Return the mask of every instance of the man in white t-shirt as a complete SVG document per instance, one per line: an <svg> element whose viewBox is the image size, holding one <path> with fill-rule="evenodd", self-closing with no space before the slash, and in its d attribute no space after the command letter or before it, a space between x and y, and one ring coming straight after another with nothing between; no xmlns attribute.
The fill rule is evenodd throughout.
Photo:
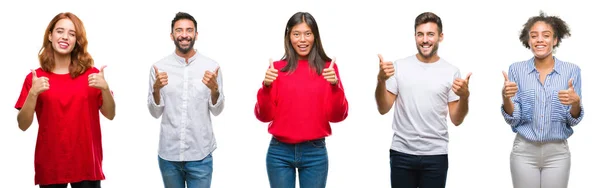
<svg viewBox="0 0 600 188"><path fill-rule="evenodd" d="M467 75L465 79L461 78L459 69L439 57L437 53L439 43L443 40L442 25L441 19L433 13L426 12L419 15L415 20L415 38L418 54L394 61L384 61L380 54L380 70L378 76L378 82L375 94L378 108L381 115L385 114L394 106L394 114L393 125L394 135L390 151L391 184L393 188L445 188L448 166L448 131L446 119L448 113L453 124L457 126L462 123L468 111L468 101L469 93L468 84L471 73Z"/></svg>

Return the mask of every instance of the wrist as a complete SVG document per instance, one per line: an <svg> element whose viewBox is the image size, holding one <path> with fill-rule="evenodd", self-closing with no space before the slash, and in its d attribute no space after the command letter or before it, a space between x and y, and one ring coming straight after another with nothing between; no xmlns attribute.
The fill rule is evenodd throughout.
<svg viewBox="0 0 600 188"><path fill-rule="evenodd" d="M31 89L28 94L28 97L37 97L39 94L36 93L31 91Z"/></svg>
<svg viewBox="0 0 600 188"><path fill-rule="evenodd" d="M467 100L469 98L470 94L470 92L467 92L467 93L461 96L459 96L460 100L464 100L462 99Z"/></svg>
<svg viewBox="0 0 600 188"><path fill-rule="evenodd" d="M267 84L266 82L263 82L263 86L266 88L270 88L270 87L272 83Z"/></svg>
<svg viewBox="0 0 600 188"><path fill-rule="evenodd" d="M571 105L572 107L576 107L580 106L580 99L578 99L574 101Z"/></svg>

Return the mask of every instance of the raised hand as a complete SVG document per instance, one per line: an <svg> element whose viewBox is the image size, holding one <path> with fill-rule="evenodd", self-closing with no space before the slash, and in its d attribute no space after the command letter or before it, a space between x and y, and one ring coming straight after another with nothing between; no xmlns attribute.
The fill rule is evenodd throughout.
<svg viewBox="0 0 600 188"><path fill-rule="evenodd" d="M326 80L331 84L334 85L338 83L338 81L334 68L335 63L336 59L337 58L333 58L331 62L329 67L324 69L323 71L323 75Z"/></svg>
<svg viewBox="0 0 600 188"><path fill-rule="evenodd" d="M395 69L392 62L390 61L384 61L384 60L381 54L378 54L379 60L379 67L380 67L378 76L378 80L381 81L385 81L395 74Z"/></svg>
<svg viewBox="0 0 600 188"><path fill-rule="evenodd" d="M561 90L558 92L558 96L561 103L565 105L571 105L576 104L580 102L580 98L575 91L573 85L573 79L571 78L568 83L568 87L569 86L567 90Z"/></svg>
<svg viewBox="0 0 600 188"><path fill-rule="evenodd" d="M207 71L206 70L202 81L211 91L211 92L215 92L218 91L218 85L217 80L218 72L220 67L217 67L214 72Z"/></svg>
<svg viewBox="0 0 600 188"><path fill-rule="evenodd" d="M29 91L31 93L36 96L49 89L50 85L49 84L49 79L46 77L37 77L37 74L35 70L31 70L32 78L32 85Z"/></svg>
<svg viewBox="0 0 600 188"><path fill-rule="evenodd" d="M88 76L88 85L91 87L98 88L96 89L106 90L108 89L108 85L105 79L104 78L104 68L107 66L105 65L99 69L99 73L93 73Z"/></svg>
<svg viewBox="0 0 600 188"><path fill-rule="evenodd" d="M458 96L463 97L468 97L470 94L468 86L470 77L472 74L473 73L468 73L465 79L460 78L456 78L453 83L452 89Z"/></svg>
<svg viewBox="0 0 600 188"><path fill-rule="evenodd" d="M266 72L264 82L263 80L264 85L268 87L269 86L275 81L278 75L278 70L274 68L273 60L271 59L269 59L270 63L270 67L269 68Z"/></svg>
<svg viewBox="0 0 600 188"><path fill-rule="evenodd" d="M157 67L155 65L153 66L155 73L156 77L154 85L154 90L159 90L168 84L168 76L166 72L159 72Z"/></svg>
<svg viewBox="0 0 600 188"><path fill-rule="evenodd" d="M515 82L511 82L508 77L507 73L504 71L503 70L504 80L504 84L502 92L503 97L506 98L510 98L516 95L516 94L518 90L517 84Z"/></svg>

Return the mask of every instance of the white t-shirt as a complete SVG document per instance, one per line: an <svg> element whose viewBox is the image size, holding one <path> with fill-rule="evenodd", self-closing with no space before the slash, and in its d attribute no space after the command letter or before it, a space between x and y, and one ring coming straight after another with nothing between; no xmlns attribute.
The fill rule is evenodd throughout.
<svg viewBox="0 0 600 188"><path fill-rule="evenodd" d="M393 126L394 134L391 149L400 152L415 155L439 155L448 153L448 129L446 120L448 112L448 103L460 99L452 90L453 82L455 78L460 78L460 72L458 68L440 58L437 62L431 63L426 63L419 61L415 55L394 61L395 74L386 81L386 89L397 96L394 105L394 113Z"/></svg>

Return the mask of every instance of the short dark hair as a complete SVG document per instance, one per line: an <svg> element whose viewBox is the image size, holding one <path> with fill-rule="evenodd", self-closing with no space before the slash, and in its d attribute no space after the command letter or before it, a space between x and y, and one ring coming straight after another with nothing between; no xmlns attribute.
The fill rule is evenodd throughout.
<svg viewBox="0 0 600 188"><path fill-rule="evenodd" d="M189 14L185 12L178 12L175 17L172 21L171 28L171 32L173 31L175 23L180 20L184 19L191 20L194 24L194 28L197 32L197 22L194 17Z"/></svg>
<svg viewBox="0 0 600 188"><path fill-rule="evenodd" d="M419 25L431 22L437 24L439 33L442 33L442 22L440 17L435 14L431 12L426 12L422 13L416 17L415 22L414 28L416 32L416 29Z"/></svg>
<svg viewBox="0 0 600 188"><path fill-rule="evenodd" d="M541 10L539 16L530 17L527 22L523 25L523 29L521 31L519 38L523 45L527 48L531 48L529 44L529 33L534 24L540 21L550 25L553 31L553 38L557 39L557 43L554 47L558 47L563 39L572 35L570 33L570 29L564 20L556 16L548 16Z"/></svg>

